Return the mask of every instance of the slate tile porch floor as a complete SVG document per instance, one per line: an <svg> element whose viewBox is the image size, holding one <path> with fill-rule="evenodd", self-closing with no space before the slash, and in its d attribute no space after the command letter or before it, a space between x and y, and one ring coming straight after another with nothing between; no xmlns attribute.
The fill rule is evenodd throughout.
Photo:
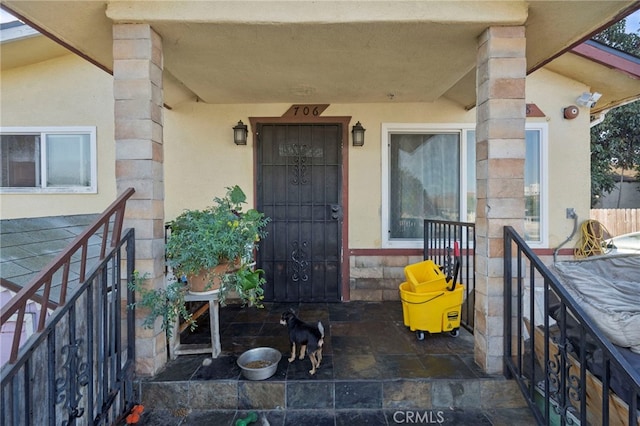
<svg viewBox="0 0 640 426"><path fill-rule="evenodd" d="M534 421L515 383L500 376L487 376L473 361L473 336L462 328L457 338L447 333L428 335L421 341L403 323L401 302L381 302L312 303L292 304L266 303L264 309L249 309L230 304L220 309L221 344L223 353L209 365L202 365L208 355L182 355L169 362L162 372L150 379L142 379L139 384L142 402L146 407L140 425L233 425L253 411L260 417L254 425L362 425L429 424L466 425L535 425ZM287 362L289 347L286 328L278 323L281 313L290 308L296 309L301 319L310 322L323 321L326 335L322 365L314 376L309 376L310 362L308 358ZM245 350L261 346L273 347L281 351L283 356L275 375L264 381L244 380L235 361ZM195 333L183 333L182 343L199 343L209 335L208 324L200 324Z"/></svg>

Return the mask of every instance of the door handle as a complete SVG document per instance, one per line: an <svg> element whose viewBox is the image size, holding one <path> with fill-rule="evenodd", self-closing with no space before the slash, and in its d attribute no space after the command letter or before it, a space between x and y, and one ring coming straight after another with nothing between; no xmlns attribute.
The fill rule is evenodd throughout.
<svg viewBox="0 0 640 426"><path fill-rule="evenodd" d="M340 220L342 217L342 209L340 205L338 204L332 204L330 205L331 211L331 218L334 220Z"/></svg>

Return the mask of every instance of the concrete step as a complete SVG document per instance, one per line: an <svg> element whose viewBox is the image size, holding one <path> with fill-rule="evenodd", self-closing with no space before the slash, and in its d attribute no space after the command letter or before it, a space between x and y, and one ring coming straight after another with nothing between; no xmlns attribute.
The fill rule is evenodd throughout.
<svg viewBox="0 0 640 426"><path fill-rule="evenodd" d="M463 409L482 410L505 408L524 408L526 404L515 382L499 377L494 378L460 379L423 379L357 380L278 380L252 381L240 379L167 381L142 381L138 383L142 404L149 410L332 410L370 409L401 410Z"/></svg>

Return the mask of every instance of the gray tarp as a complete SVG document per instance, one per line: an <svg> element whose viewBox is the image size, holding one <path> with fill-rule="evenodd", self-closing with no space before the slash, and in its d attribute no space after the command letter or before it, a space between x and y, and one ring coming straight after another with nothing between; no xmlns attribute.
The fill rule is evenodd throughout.
<svg viewBox="0 0 640 426"><path fill-rule="evenodd" d="M640 353L640 256L635 255L604 256L572 261L558 262L550 268L556 275L567 290L606 336L616 345L627 348L636 353Z"/></svg>

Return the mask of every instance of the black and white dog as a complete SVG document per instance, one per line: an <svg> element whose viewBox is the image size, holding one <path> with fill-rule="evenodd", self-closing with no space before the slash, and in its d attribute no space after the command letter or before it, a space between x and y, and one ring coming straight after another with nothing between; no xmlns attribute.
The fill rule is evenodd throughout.
<svg viewBox="0 0 640 426"><path fill-rule="evenodd" d="M324 327L320 321L315 325L307 323L299 319L292 310L283 313L280 320L280 324L288 326L289 337L291 348L291 355L288 361L293 362L296 356L296 347L299 346L299 359L304 359L305 352L307 352L311 361L312 369L308 372L312 375L315 374L316 370L320 365L322 358L322 349L324 342Z"/></svg>

